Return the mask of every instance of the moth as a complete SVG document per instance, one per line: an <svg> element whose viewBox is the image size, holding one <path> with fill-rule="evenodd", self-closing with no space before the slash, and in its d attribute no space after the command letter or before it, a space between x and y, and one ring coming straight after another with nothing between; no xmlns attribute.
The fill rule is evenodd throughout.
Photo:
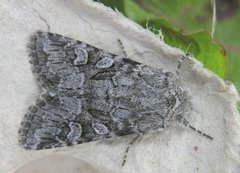
<svg viewBox="0 0 240 173"><path fill-rule="evenodd" d="M179 63L175 73L169 72L164 72L163 69L156 69L124 57L112 54L80 41L56 34L45 32L37 32L32 35L28 46L30 54L33 71L42 88L42 93L34 105L30 106L21 123L19 131L19 144L26 149L35 150L67 146L108 138L112 138L132 134L143 134L165 128L175 121L193 130L212 140L212 137L198 130L189 123L184 117L191 109L191 97L188 91L180 86L178 77L182 59Z"/></svg>

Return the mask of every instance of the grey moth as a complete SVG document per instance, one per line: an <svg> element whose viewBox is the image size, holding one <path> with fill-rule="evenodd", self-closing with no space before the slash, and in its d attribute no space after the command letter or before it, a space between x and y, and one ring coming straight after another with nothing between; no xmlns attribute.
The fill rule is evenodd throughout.
<svg viewBox="0 0 240 173"><path fill-rule="evenodd" d="M29 48L33 72L36 76L43 90L41 94L34 105L30 106L22 121L19 131L19 144L26 149L36 150L57 147L68 146L118 136L122 136L132 134L143 134L165 128L175 121L176 121L212 140L212 137L194 128L184 117L191 109L191 98L189 92L179 85L178 76L180 67L180 63L175 73L169 72L164 72L163 69L156 69L124 57L112 54L80 41L56 34L45 32L36 32L30 37Z"/></svg>

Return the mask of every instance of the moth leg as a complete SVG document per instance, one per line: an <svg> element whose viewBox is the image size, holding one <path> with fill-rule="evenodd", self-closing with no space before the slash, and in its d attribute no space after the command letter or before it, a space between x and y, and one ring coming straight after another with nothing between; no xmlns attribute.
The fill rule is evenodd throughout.
<svg viewBox="0 0 240 173"><path fill-rule="evenodd" d="M131 147L141 136L141 134L137 134L137 136L136 137L131 140L133 141L130 141L125 151L123 159L122 166L124 166L126 162L128 155L129 151Z"/></svg>
<svg viewBox="0 0 240 173"><path fill-rule="evenodd" d="M189 128L194 131L207 138L211 140L214 140L212 139L214 138L209 135L199 130L191 125L190 124L182 115L178 115L177 114L176 119L180 124L186 126L184 127Z"/></svg>
<svg viewBox="0 0 240 173"><path fill-rule="evenodd" d="M179 76L180 70L182 63L186 57L190 55L189 53L185 53L187 54L183 55L179 61L175 72L176 76Z"/></svg>
<svg viewBox="0 0 240 173"><path fill-rule="evenodd" d="M124 46L121 40L119 38L118 40L119 44L122 50L124 57L127 57L127 54Z"/></svg>

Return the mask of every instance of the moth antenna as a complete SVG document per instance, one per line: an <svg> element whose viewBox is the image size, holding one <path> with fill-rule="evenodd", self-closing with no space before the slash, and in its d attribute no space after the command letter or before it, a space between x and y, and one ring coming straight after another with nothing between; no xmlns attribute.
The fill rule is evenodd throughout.
<svg viewBox="0 0 240 173"><path fill-rule="evenodd" d="M124 56L125 57L127 58L127 54L124 46L121 40L119 38L118 41Z"/></svg>
<svg viewBox="0 0 240 173"><path fill-rule="evenodd" d="M185 53L187 54L183 55L179 61L175 72L176 76L179 76L180 70L182 63L186 57L190 55L189 53Z"/></svg>
<svg viewBox="0 0 240 173"><path fill-rule="evenodd" d="M214 138L209 135L199 130L191 125L190 124L185 118L180 115L179 114L176 118L178 122L182 125L183 125L187 128L189 128L194 131L203 136L211 140L214 140L212 139Z"/></svg>
<svg viewBox="0 0 240 173"><path fill-rule="evenodd" d="M138 134L134 139L133 137L132 141L130 141L125 151L123 159L122 166L124 166L126 162L128 155L128 153L131 147L141 136L141 134Z"/></svg>
<svg viewBox="0 0 240 173"><path fill-rule="evenodd" d="M214 140L212 139L214 138L209 135L201 131L190 125L188 125L189 128L203 136L209 138L207 139Z"/></svg>

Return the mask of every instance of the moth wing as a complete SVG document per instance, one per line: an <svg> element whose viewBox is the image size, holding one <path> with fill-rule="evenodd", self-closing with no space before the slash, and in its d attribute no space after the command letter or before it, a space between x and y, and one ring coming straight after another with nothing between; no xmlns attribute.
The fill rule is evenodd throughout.
<svg viewBox="0 0 240 173"><path fill-rule="evenodd" d="M56 95L54 96L48 93L45 93L37 100L35 105L29 107L27 112L24 117L19 130L19 144L27 149L39 149L57 147L73 144L77 142L76 140L81 136L82 132L82 125L72 121L76 118L74 114L77 110L80 104L79 100L71 98L61 97L61 98Z"/></svg>
<svg viewBox="0 0 240 173"><path fill-rule="evenodd" d="M30 38L28 46L30 53L31 60L30 61L33 67L33 71L41 85L45 88L53 88L62 85L69 88L74 87L78 87L70 85L77 81L70 78L72 74L78 74L80 65L82 70L88 70L83 67L86 63L92 64L89 61L89 56L88 52L95 48L82 42L66 37L56 34L45 32L35 32ZM77 79L81 78L81 74Z"/></svg>
<svg viewBox="0 0 240 173"><path fill-rule="evenodd" d="M136 133L144 133L164 127L167 114L171 115L170 110L176 106L176 95L182 94L179 88L169 90L167 86L172 85L173 78L169 77L170 73L165 73L159 69L155 69L131 60L117 56L96 48L85 43L78 41L55 34L42 32L38 32L31 37L30 49L31 53L31 60L34 72L37 76L41 84L47 91L37 100L36 105L30 107L22 122L19 132L19 142L25 149L39 149L57 147L68 145L72 145L91 141Z"/></svg>

